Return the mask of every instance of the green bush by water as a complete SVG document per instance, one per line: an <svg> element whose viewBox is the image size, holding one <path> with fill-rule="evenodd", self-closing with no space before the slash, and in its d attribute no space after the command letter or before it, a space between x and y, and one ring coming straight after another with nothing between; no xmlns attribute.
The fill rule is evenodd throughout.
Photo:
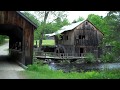
<svg viewBox="0 0 120 90"><path fill-rule="evenodd" d="M95 61L95 56L91 53L86 53L85 55L86 59L85 57L85 62L90 63L94 63Z"/></svg>
<svg viewBox="0 0 120 90"><path fill-rule="evenodd" d="M115 61L115 57L114 53L110 52L107 52L107 53L101 56L102 63L103 62L114 62Z"/></svg>

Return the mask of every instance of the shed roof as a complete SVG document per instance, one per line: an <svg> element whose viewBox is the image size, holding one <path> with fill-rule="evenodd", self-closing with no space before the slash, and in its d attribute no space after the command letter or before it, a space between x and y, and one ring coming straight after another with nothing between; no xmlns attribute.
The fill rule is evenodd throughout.
<svg viewBox="0 0 120 90"><path fill-rule="evenodd" d="M37 28L39 26L37 25L26 16L22 13L20 11L16 11L17 13L25 19L31 24Z"/></svg>
<svg viewBox="0 0 120 90"><path fill-rule="evenodd" d="M83 22L85 21L80 21L82 22L73 23L69 25L64 26L61 28L59 28L61 29L51 34L46 34L46 36L52 36L63 33L63 32L68 31L73 29Z"/></svg>
<svg viewBox="0 0 120 90"><path fill-rule="evenodd" d="M63 33L63 32L72 30L85 21L87 21L85 19L84 21L76 22L78 23L73 23L69 25L64 26L59 30L51 34L47 34L44 36L50 36L50 37L55 35ZM88 21L93 25L88 19L87 22ZM101 31L100 32L103 34ZM96 26L95 28L97 28Z"/></svg>

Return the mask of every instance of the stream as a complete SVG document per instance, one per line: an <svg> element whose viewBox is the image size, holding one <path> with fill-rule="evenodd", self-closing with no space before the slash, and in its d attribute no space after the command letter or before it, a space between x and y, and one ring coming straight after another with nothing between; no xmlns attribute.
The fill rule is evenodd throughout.
<svg viewBox="0 0 120 90"><path fill-rule="evenodd" d="M120 62L118 63L96 63L92 64L82 63L81 64L75 63L65 63L67 64L63 63L55 63L53 62L49 64L49 67L54 70L63 70L63 72L68 72L75 71L79 72L84 71L99 70L110 69L120 69Z"/></svg>

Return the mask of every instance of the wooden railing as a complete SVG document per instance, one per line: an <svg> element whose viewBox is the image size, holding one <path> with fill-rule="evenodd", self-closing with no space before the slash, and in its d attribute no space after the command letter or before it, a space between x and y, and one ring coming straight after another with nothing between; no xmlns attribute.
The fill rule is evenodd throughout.
<svg viewBox="0 0 120 90"><path fill-rule="evenodd" d="M75 57L84 57L85 55L85 53L61 53L47 52L42 52L36 51L35 54L35 56L42 56L47 57L45 56L50 57L54 57L65 58L69 58L72 57L70 58Z"/></svg>

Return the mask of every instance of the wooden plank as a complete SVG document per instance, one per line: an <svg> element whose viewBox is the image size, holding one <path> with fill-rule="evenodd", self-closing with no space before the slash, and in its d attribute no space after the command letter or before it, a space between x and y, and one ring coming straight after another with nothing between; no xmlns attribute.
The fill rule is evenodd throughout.
<svg viewBox="0 0 120 90"><path fill-rule="evenodd" d="M40 59L51 59L62 60L67 59L67 60L80 59L85 59L87 57L73 57L63 58L57 57L53 57L45 56L47 57L41 56L35 56L35 58Z"/></svg>

